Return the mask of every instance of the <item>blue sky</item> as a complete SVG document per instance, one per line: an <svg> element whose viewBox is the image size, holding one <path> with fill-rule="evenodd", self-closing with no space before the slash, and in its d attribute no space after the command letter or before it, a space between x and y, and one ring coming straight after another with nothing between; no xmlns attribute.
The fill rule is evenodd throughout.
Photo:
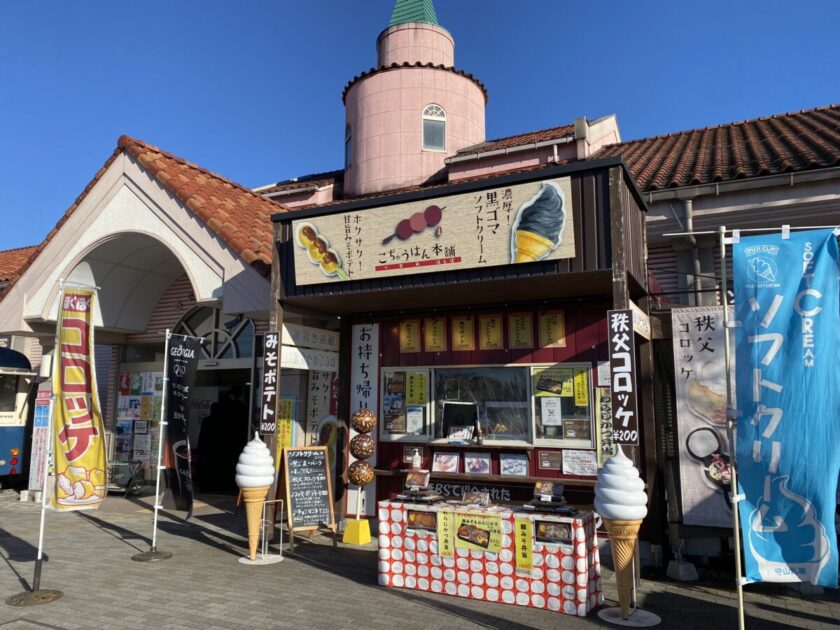
<svg viewBox="0 0 840 630"><path fill-rule="evenodd" d="M344 120L341 92L347 81L375 63L375 38L389 21L393 0L232 1L224 0L179 0L134 2L45 0L36 2L2 2L0 10L0 250L39 243L112 152L121 133L130 134L250 187L341 166ZM439 20L456 38L456 66L476 75L488 87L487 136L492 138L568 123L578 116L596 117L616 112L624 140L840 102L840 37L840 2L812 0L807 3L708 1L596 2L545 0L434 0Z"/></svg>

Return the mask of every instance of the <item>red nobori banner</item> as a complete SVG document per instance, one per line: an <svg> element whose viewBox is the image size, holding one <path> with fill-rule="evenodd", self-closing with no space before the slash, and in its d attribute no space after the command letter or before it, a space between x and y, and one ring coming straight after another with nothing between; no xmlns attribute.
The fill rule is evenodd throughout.
<svg viewBox="0 0 840 630"><path fill-rule="evenodd" d="M616 444L639 445L639 435L635 350L633 324L633 311L629 309L608 311L608 339L610 366L611 396L613 413L613 439Z"/></svg>
<svg viewBox="0 0 840 630"><path fill-rule="evenodd" d="M93 316L95 292L90 290L65 289L60 297L56 358L53 374L53 385L55 396L53 435L56 482L53 504L56 509L64 511L96 508L105 497L107 465L103 424L95 381Z"/></svg>

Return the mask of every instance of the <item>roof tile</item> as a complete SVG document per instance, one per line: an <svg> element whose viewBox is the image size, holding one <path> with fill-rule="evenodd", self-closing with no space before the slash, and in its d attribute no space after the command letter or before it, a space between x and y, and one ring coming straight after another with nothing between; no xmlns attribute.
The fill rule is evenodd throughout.
<svg viewBox="0 0 840 630"><path fill-rule="evenodd" d="M606 147L594 157L623 156L641 189L648 191L783 173L825 168L840 165L840 104L727 124L626 142Z"/></svg>

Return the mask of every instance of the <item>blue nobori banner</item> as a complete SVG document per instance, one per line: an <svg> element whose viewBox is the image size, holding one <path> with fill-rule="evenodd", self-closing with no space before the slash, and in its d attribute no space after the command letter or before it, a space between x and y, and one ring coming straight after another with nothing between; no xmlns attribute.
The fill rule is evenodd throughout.
<svg viewBox="0 0 840 630"><path fill-rule="evenodd" d="M738 419L736 457L740 490L746 497L739 505L743 535L746 577L749 581L804 582L837 587L838 561L834 519L836 487L840 462L840 373L836 364L840 337L840 301L838 297L838 246L831 229L791 233L787 239L778 234L742 238L733 250L736 319L741 323L735 331L736 346Z"/></svg>

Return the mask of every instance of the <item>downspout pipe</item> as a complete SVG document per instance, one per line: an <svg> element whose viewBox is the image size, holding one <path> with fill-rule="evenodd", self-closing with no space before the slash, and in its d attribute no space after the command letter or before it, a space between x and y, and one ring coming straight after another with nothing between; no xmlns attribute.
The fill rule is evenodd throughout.
<svg viewBox="0 0 840 630"><path fill-rule="evenodd" d="M691 251L693 271L694 297L694 304L698 307L702 289L702 284L701 277L702 271L698 245L694 235L693 216L693 199L683 199L684 211L684 215L686 219L686 229L688 233L687 238L691 247Z"/></svg>

